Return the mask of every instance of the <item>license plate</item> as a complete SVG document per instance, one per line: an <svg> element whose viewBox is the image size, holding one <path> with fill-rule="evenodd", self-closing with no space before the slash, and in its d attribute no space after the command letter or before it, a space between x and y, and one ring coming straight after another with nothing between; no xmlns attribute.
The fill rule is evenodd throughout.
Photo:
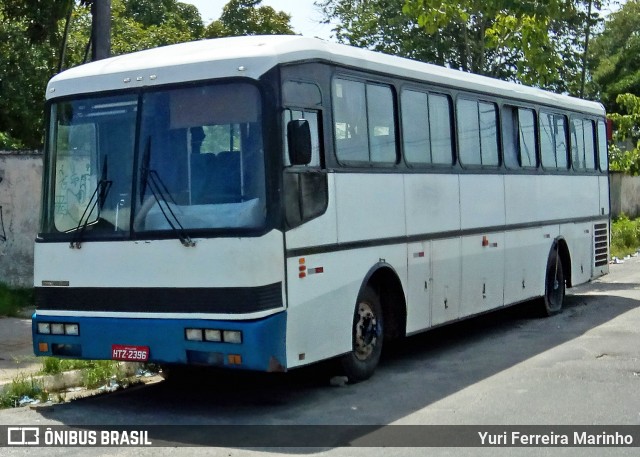
<svg viewBox="0 0 640 457"><path fill-rule="evenodd" d="M147 361L149 357L149 347L143 346L112 345L112 360L130 361L134 361L138 362Z"/></svg>

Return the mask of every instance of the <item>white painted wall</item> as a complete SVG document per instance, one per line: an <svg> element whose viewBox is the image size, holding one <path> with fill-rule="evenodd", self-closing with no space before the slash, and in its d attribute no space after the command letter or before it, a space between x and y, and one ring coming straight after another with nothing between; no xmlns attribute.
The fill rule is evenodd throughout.
<svg viewBox="0 0 640 457"><path fill-rule="evenodd" d="M33 256L34 242L38 229L40 200L41 196L42 155L37 153L20 153L0 151L0 203L4 228L0 225L0 282L14 286L30 287L33 282Z"/></svg>

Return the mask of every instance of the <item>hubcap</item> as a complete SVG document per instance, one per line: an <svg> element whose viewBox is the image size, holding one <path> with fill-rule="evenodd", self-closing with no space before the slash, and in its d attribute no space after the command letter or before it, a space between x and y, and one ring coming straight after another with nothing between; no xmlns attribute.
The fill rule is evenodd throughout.
<svg viewBox="0 0 640 457"><path fill-rule="evenodd" d="M355 355L360 360L365 360L370 357L374 350L376 345L379 331L377 319L370 304L364 302L359 304L358 309L358 320L355 326L356 333L355 336Z"/></svg>

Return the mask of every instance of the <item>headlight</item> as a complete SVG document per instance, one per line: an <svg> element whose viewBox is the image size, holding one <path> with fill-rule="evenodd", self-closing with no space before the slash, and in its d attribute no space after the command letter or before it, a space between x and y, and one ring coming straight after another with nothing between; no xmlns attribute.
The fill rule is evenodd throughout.
<svg viewBox="0 0 640 457"><path fill-rule="evenodd" d="M79 325L77 324L65 324L64 327L65 334L75 336L79 335Z"/></svg>
<svg viewBox="0 0 640 457"><path fill-rule="evenodd" d="M202 341L203 339L203 333L202 329L186 329L186 339L190 341Z"/></svg>
<svg viewBox="0 0 640 457"><path fill-rule="evenodd" d="M50 334L51 332L50 324L48 323L38 323L37 328L38 333L41 334Z"/></svg>
<svg viewBox="0 0 640 457"><path fill-rule="evenodd" d="M242 342L242 333L239 331L233 331L225 330L223 333L223 338L225 343L241 344Z"/></svg>
<svg viewBox="0 0 640 457"><path fill-rule="evenodd" d="M64 324L60 323L53 323L49 325L51 329L51 334L58 335L64 335Z"/></svg>
<svg viewBox="0 0 640 457"><path fill-rule="evenodd" d="M205 329L205 337L204 337L206 341L214 342L218 342L222 341L222 337L221 332L220 330Z"/></svg>

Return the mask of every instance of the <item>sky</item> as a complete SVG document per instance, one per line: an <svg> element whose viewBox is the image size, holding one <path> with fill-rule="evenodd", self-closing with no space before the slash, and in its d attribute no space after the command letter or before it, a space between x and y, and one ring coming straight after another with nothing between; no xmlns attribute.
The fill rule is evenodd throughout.
<svg viewBox="0 0 640 457"><path fill-rule="evenodd" d="M287 13L291 16L291 25L295 32L305 36L322 38L328 40L332 38L331 25L321 24L322 15L318 7L314 6L314 0L262 0L261 6L270 6L277 11L283 11ZM204 23L206 25L219 18L223 8L229 0L179 0L185 3L194 4L200 12Z"/></svg>

